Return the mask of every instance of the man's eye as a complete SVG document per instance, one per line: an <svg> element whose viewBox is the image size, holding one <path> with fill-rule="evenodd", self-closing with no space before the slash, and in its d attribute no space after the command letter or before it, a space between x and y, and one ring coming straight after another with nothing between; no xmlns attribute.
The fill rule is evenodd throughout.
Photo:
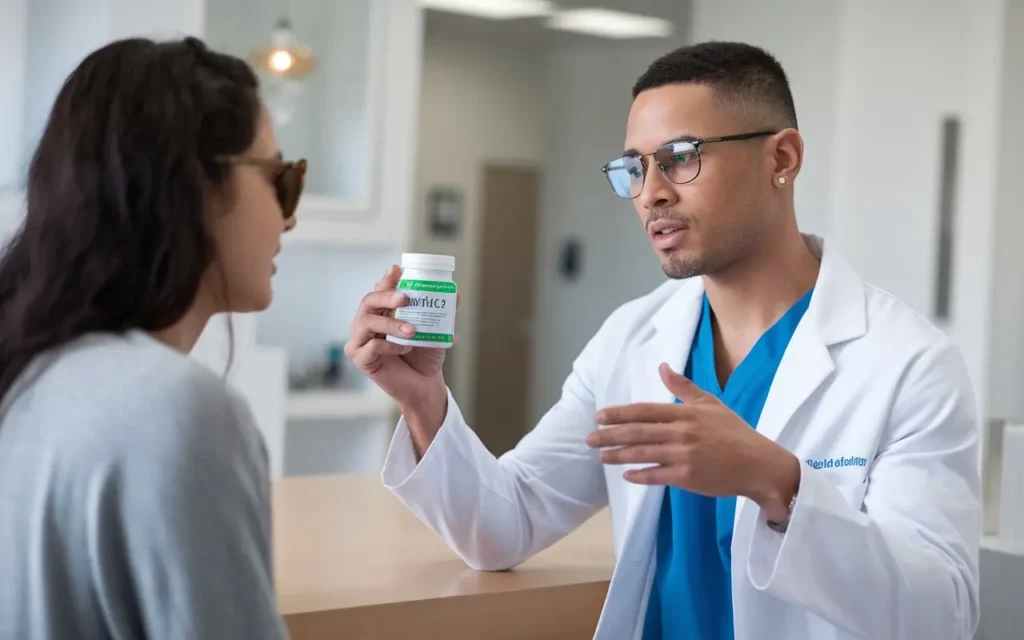
<svg viewBox="0 0 1024 640"><path fill-rule="evenodd" d="M673 160L678 163L686 163L689 159L689 154L685 153L678 153L673 155Z"/></svg>

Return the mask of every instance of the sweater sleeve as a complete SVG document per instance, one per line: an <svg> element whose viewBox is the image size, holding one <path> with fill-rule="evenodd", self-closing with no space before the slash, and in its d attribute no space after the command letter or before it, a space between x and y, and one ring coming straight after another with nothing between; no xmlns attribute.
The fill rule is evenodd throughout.
<svg viewBox="0 0 1024 640"><path fill-rule="evenodd" d="M94 476L88 491L89 542L99 605L111 628L155 640L189 638L198 640L220 638L279 639L287 636L276 602L272 578L269 479L265 449L247 406L218 380L201 376L186 376L165 393L150 393L150 412L120 418L145 424L127 455L114 460Z"/></svg>

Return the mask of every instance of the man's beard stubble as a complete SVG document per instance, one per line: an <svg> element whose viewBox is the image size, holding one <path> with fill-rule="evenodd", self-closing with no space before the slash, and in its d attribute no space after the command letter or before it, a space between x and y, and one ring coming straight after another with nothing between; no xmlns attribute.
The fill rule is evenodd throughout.
<svg viewBox="0 0 1024 640"><path fill-rule="evenodd" d="M673 279L684 279L704 275L706 271L705 260L699 257L686 258L673 254L668 257L667 262L663 262L662 269L667 277ZM655 210L650 213L644 224L645 232L651 224L663 220L669 220L675 222L679 222L681 226L687 229L693 229L693 216L661 210Z"/></svg>
<svg viewBox="0 0 1024 640"><path fill-rule="evenodd" d="M685 258L675 255L670 255L667 262L662 263L662 270L667 277L673 279L684 279L704 275L706 271L705 262L698 258Z"/></svg>
<svg viewBox="0 0 1024 640"><path fill-rule="evenodd" d="M670 279L685 279L700 276L713 275L725 272L732 266L744 260L763 235L759 229L747 227L740 229L733 229L731 234L725 229L718 230L731 236L727 244L723 247L708 246L706 237L704 239L703 254L684 256L673 252L662 264L663 273ZM692 216L675 215L664 212L653 212L644 226L661 219L678 221L689 229L695 228Z"/></svg>

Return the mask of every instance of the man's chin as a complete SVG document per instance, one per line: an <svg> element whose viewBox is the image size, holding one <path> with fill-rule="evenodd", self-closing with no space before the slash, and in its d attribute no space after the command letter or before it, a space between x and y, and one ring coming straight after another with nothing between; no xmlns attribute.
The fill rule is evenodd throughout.
<svg viewBox="0 0 1024 640"><path fill-rule="evenodd" d="M689 256L680 251L662 256L661 264L663 272L668 278L675 279L684 279L693 277L703 275L704 271L704 266L702 261L694 256Z"/></svg>

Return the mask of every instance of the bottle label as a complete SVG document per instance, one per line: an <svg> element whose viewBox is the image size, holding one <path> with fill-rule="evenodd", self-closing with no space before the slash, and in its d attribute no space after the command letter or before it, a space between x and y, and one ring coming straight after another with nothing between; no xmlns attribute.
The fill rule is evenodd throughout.
<svg viewBox="0 0 1024 640"><path fill-rule="evenodd" d="M396 310L395 318L414 325L417 333L410 339L424 342L451 343L453 339L456 309L457 288L455 282L416 280L403 279L399 283L397 289L408 297L408 305Z"/></svg>

